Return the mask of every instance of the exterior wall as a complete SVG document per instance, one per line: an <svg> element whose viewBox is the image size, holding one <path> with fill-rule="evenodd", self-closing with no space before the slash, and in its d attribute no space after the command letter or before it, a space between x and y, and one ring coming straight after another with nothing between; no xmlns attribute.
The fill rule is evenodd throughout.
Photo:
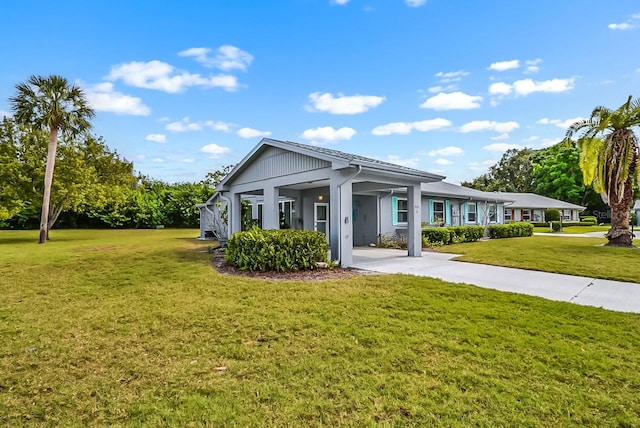
<svg viewBox="0 0 640 428"><path fill-rule="evenodd" d="M354 195L353 200L352 214L353 222L353 244L359 246L364 246L377 243L377 196Z"/></svg>
<svg viewBox="0 0 640 428"><path fill-rule="evenodd" d="M307 230L314 230L314 204L318 202L329 203L329 187L321 187L323 188L310 189L302 191L301 198L301 203L302 229ZM322 200L318 199L322 196Z"/></svg>

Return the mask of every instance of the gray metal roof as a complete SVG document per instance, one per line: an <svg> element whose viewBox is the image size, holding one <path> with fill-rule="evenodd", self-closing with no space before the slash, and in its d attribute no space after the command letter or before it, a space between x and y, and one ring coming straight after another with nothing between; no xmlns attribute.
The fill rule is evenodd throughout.
<svg viewBox="0 0 640 428"><path fill-rule="evenodd" d="M586 207L581 206L555 199L531 193L497 192L500 194L511 199L514 203L507 205L512 208L548 209L546 208L559 209L573 209L584 210Z"/></svg>
<svg viewBox="0 0 640 428"><path fill-rule="evenodd" d="M496 192L486 192L441 181L439 182L422 183L421 189L423 194L432 196L447 197L476 201L485 201L506 202L513 201L513 199L503 194Z"/></svg>
<svg viewBox="0 0 640 428"><path fill-rule="evenodd" d="M346 162L350 165L359 165L377 169L387 170L395 172L403 172L413 175L424 176L431 179L441 180L445 178L444 176L392 163L332 149L289 141L277 140L268 138L264 138L260 143L272 144L282 148L288 147L296 151L302 150L306 152L312 152L326 159L327 157L340 159Z"/></svg>

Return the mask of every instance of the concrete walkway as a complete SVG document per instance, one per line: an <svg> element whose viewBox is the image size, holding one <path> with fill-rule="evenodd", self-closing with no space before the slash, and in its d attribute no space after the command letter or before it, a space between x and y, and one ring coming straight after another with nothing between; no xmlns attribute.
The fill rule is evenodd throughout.
<svg viewBox="0 0 640 428"><path fill-rule="evenodd" d="M437 278L450 282L472 284L480 287L541 297L553 300L570 302L582 305L600 307L616 311L640 313L640 284L526 270L455 261L451 260L459 255L430 252L423 252L421 257L406 257L406 250L401 250L355 247L353 268L383 273L398 273Z"/></svg>

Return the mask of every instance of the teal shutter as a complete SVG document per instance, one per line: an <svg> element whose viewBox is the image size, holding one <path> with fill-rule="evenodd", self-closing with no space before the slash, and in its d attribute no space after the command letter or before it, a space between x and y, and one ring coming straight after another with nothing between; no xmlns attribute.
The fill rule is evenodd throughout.
<svg viewBox="0 0 640 428"><path fill-rule="evenodd" d="M429 201L429 223L432 224L434 223L434 202L431 198Z"/></svg>
<svg viewBox="0 0 640 428"><path fill-rule="evenodd" d="M503 219L502 218L504 214L504 210L502 206L500 204L496 203L496 223L501 224L503 223Z"/></svg>
<svg viewBox="0 0 640 428"><path fill-rule="evenodd" d="M392 211L392 225L396 226L397 224L398 226L398 197L394 196L393 195L391 199Z"/></svg>
<svg viewBox="0 0 640 428"><path fill-rule="evenodd" d="M445 225L449 226L451 223L451 209L450 202L451 201L447 200L445 202L445 208L444 219Z"/></svg>

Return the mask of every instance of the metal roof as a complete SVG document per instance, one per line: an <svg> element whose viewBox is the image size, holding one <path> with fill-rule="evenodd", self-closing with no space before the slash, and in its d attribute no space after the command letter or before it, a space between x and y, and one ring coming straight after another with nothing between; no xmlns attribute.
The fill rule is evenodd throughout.
<svg viewBox="0 0 640 428"><path fill-rule="evenodd" d="M531 193L497 192L499 194L512 199L513 203L508 205L511 208L547 209L547 208L558 209L573 209L584 210L586 207L543 196Z"/></svg>
<svg viewBox="0 0 640 428"><path fill-rule="evenodd" d="M484 201L507 202L513 201L513 199L503 194L496 192L486 192L442 181L438 182L423 183L421 186L422 193L426 195L446 197L476 201Z"/></svg>

